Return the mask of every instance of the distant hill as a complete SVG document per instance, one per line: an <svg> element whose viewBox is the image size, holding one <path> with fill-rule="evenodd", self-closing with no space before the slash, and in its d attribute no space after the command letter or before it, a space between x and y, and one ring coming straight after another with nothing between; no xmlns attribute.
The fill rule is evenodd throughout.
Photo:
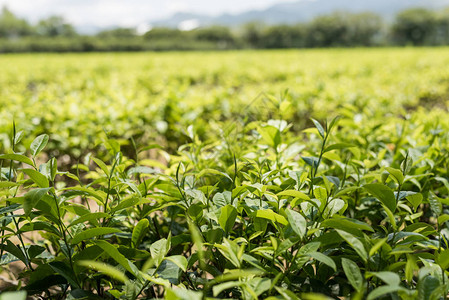
<svg viewBox="0 0 449 300"><path fill-rule="evenodd" d="M152 23L153 26L157 26L178 27L184 23L194 21L194 23L200 26L214 25L237 26L246 23L255 21L270 24L278 24L285 23L289 24L309 21L317 16L331 13L337 11L360 12L370 11L378 14L387 20L392 19L398 12L409 8L418 7L423 7L431 9L438 9L444 7L449 6L449 0L375 0L371 1L355 0L305 0L293 2L283 2L262 10L252 10L237 14L224 14L217 16L210 16L201 14L189 13L178 13L166 19L163 19Z"/></svg>

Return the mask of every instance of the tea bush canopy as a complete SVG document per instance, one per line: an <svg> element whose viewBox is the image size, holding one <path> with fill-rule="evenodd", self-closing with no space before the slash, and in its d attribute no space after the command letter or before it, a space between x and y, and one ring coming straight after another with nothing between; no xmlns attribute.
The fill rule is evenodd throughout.
<svg viewBox="0 0 449 300"><path fill-rule="evenodd" d="M0 108L0 299L52 298L73 299L446 299L449 290L448 209L449 202L448 153L448 51L444 48L377 49L215 52L114 54L14 55L0 57L3 70L0 74L0 99L7 99Z"/></svg>

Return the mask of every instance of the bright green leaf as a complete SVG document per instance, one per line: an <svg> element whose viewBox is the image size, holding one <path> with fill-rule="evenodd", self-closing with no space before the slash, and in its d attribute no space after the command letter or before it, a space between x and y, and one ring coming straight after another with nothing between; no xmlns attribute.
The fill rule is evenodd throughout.
<svg viewBox="0 0 449 300"><path fill-rule="evenodd" d="M289 223L293 230L300 238L304 238L306 234L307 230L307 222L305 218L299 213L295 211L290 209L286 209L285 212L287 216L288 220Z"/></svg>
<svg viewBox="0 0 449 300"><path fill-rule="evenodd" d="M328 266L334 270L335 272L336 270L336 265L334 261L329 257L322 253L318 252L309 252L311 253L307 253L307 255Z"/></svg>
<svg viewBox="0 0 449 300"><path fill-rule="evenodd" d="M31 153L33 156L34 157L36 156L44 149L48 142L49 138L50 137L46 134L41 134L43 135L40 135L34 139L30 146Z"/></svg>
<svg viewBox="0 0 449 300"><path fill-rule="evenodd" d="M184 256L180 255L175 255L173 256L165 257L165 259L170 261L177 265L179 268L185 272L186 272L188 263L187 259Z"/></svg>
<svg viewBox="0 0 449 300"><path fill-rule="evenodd" d="M391 167L386 167L386 169L395 180L398 184L402 185L404 181L404 174L403 176L402 171Z"/></svg>
<svg viewBox="0 0 449 300"><path fill-rule="evenodd" d="M49 186L49 182L46 176L37 171L33 169L21 169L22 172L28 175L31 179L33 181L40 187L43 188L48 188Z"/></svg>
<svg viewBox="0 0 449 300"><path fill-rule="evenodd" d="M344 231L340 230L336 230L341 237L349 244L364 261L366 261L368 257L368 255L364 246L362 242L354 236Z"/></svg>
<svg viewBox="0 0 449 300"><path fill-rule="evenodd" d="M1 156L0 154L0 159L14 160L15 161L21 162L27 164L31 166L35 166L34 165L33 161L29 158L23 155L17 154L2 154Z"/></svg>
<svg viewBox="0 0 449 300"><path fill-rule="evenodd" d="M396 200L393 191L387 186L382 184L378 184L376 183L374 184L367 184L363 186L367 191L373 195L378 199L387 207L393 212L395 212L396 208Z"/></svg>
<svg viewBox="0 0 449 300"><path fill-rule="evenodd" d="M288 221L283 216L278 214L274 212L270 209L265 209L267 210L258 210L256 213L256 217L261 218L267 219L273 221L273 222L277 222L283 225L288 225Z"/></svg>
<svg viewBox="0 0 449 300"><path fill-rule="evenodd" d="M139 245L142 239L146 233L148 229L149 225L149 223L148 219L142 219L137 223L132 232L132 236L131 243L134 248L137 248Z"/></svg>
<svg viewBox="0 0 449 300"><path fill-rule="evenodd" d="M121 230L114 228L104 227L100 227L98 228L90 228L80 232L72 238L71 243L72 245L76 245L82 241L95 237L104 235L109 234L121 232Z"/></svg>
<svg viewBox="0 0 449 300"><path fill-rule="evenodd" d="M83 260L85 261L81 261L77 262L78 265L86 267L105 274L110 277L116 280L120 281L124 283L128 281L129 280L123 272L116 268L110 265L100 262L87 260Z"/></svg>
<svg viewBox="0 0 449 300"><path fill-rule="evenodd" d="M219 219L219 223L222 228L225 232L225 233L229 233L232 229L235 223L236 218L238 214L236 208L230 205L225 205L227 206L222 207Z"/></svg>

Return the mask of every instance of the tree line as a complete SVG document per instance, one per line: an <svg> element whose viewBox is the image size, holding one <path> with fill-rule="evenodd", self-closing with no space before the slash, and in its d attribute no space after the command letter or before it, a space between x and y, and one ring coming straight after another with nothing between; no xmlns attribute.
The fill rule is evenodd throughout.
<svg viewBox="0 0 449 300"><path fill-rule="evenodd" d="M201 50L254 48L258 49L291 48L341 47L402 46L428 46L449 45L449 8L439 11L434 11L423 8L408 9L397 14L392 21L387 22L378 15L369 12L361 13L336 12L328 15L318 16L309 22L291 25L267 25L255 22L246 24L237 28L218 26L202 27L188 31L170 28L153 28L140 36L134 28L119 28L102 31L94 35L80 35L74 27L59 16L54 16L44 19L33 25L17 16L4 6L0 15L0 52L37 52L128 51L163 50Z"/></svg>

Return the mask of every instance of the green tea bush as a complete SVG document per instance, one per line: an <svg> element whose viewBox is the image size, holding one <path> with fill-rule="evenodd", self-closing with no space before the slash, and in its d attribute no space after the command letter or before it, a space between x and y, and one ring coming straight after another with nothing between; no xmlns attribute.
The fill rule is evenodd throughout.
<svg viewBox="0 0 449 300"><path fill-rule="evenodd" d="M158 144L171 154L176 153L178 147L188 141L185 131L190 124L196 124L198 136L203 140L220 138L218 133L222 121L235 120L257 121L281 118L278 111L283 110L282 118L292 124L291 132L300 135L303 129L311 125L310 117L323 120L339 114L366 116L363 121L388 118L392 115L408 115L421 117L417 124L437 119L426 111L447 111L449 68L449 52L447 48L359 49L212 52L166 53L121 53L0 55L0 87L0 151L6 151L10 143L8 136L12 120L21 125L24 136L16 151L25 151L35 137L44 133L52 136L46 149L49 155L58 159L61 170L65 170L91 152L102 159L109 159L98 152L106 135L113 136L125 147L121 151L132 157L131 138L141 145ZM277 95L286 89L290 92L285 96L289 101L282 107L268 95ZM357 126L349 134L357 135L366 126ZM442 115L440 123L448 118ZM426 110L419 111L420 106Z"/></svg>
<svg viewBox="0 0 449 300"><path fill-rule="evenodd" d="M206 130L217 131L213 138L204 137L201 123L186 127L183 134L184 143L171 155L157 144L138 145L133 141L129 156L122 155L123 146L118 139L105 138L98 152L87 154L67 171L59 171L57 159L42 152L53 137L41 134L26 148L18 146L25 134L14 126L8 146L0 156L1 171L0 192L1 251L1 272L10 276L9 286L4 287L0 299L25 299L26 295L54 299L213 299L217 298L268 299L445 299L449 289L448 211L449 195L446 124L436 111L423 118L416 114L404 119L392 116L374 117L366 113L358 115L357 108L346 107L340 110L341 117L321 122L313 119L300 129L282 117L290 111L291 101L287 96L278 101L278 119L210 123ZM157 153L158 161L149 157L148 152ZM104 160L97 157L95 153L103 153Z"/></svg>

